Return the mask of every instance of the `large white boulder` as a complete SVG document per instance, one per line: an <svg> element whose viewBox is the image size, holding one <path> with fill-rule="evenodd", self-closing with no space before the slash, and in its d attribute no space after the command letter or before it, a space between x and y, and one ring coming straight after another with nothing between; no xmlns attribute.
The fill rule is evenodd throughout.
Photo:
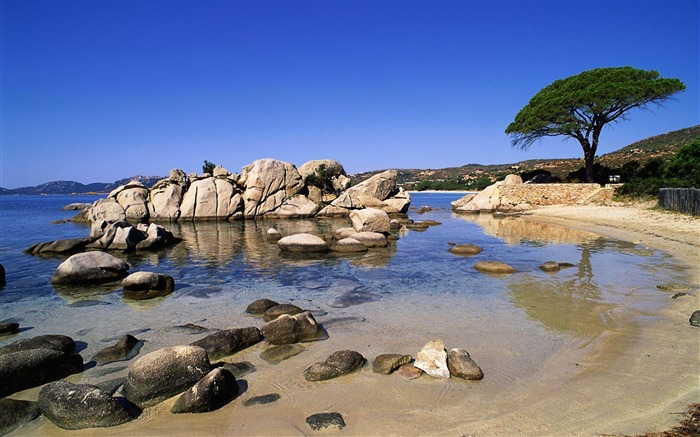
<svg viewBox="0 0 700 437"><path fill-rule="evenodd" d="M268 158L257 160L244 167L238 182L244 189L243 197L244 205L243 216L248 217L262 216L279 208L288 198L297 194L303 189L304 185L303 179L293 164Z"/></svg>
<svg viewBox="0 0 700 437"><path fill-rule="evenodd" d="M390 220L388 214L382 210L373 208L367 208L350 212L350 216L354 229L358 232L371 232L388 233L390 230Z"/></svg>

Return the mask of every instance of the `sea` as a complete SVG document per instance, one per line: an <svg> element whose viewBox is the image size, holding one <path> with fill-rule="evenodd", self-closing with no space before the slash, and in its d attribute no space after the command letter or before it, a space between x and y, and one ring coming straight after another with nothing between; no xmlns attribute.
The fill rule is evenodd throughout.
<svg viewBox="0 0 700 437"><path fill-rule="evenodd" d="M364 326L356 335L366 335L366 325L376 326L377 345L385 338L406 337L394 344L416 348L436 336L477 346L484 336L500 334L481 355L507 353L530 347L529 353L547 355L558 347L580 347L617 328L620 314L631 308L637 324L654 319L654 313L669 297L655 287L660 283L683 282L685 273L668 254L638 244L609 239L595 234L488 214L462 215L453 213L449 204L463 195L458 193L413 193L410 219L440 222L424 231L402 229L388 247L357 254L287 255L264 237L271 226L285 236L297 232L328 233L351 224L348 219L217 221L162 224L183 240L179 244L156 252L112 253L130 263L130 272L151 271L173 276L176 286L171 295L143 301L125 300L119 283L94 286L51 286L51 276L66 256L32 256L22 252L37 242L88 236L89 225L65 222L77 212L61 210L68 203L93 202L100 196L0 196L0 262L6 270L6 285L0 291L0 322L17 321L21 332L0 337L0 346L19 339L44 334L65 334L78 341L85 360L129 332L146 341L143 351L192 341L201 331L187 329L196 326L208 331L230 327L261 326L262 322L245 314L246 305L263 297L309 309L332 336L337 332L352 337L355 327ZM500 260L518 269L511 275L486 275L475 270L474 263L484 260ZM484 251L469 258L449 253L450 244L478 244ZM554 273L546 273L538 267L548 260L572 265ZM430 211L419 215L417 207L430 206Z"/></svg>

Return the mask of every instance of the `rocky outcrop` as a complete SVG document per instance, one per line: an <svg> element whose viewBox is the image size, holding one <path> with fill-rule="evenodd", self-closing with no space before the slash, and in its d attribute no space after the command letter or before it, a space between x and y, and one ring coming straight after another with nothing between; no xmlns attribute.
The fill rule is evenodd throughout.
<svg viewBox="0 0 700 437"><path fill-rule="evenodd" d="M145 222L150 218L148 205L149 193L149 189L144 186L141 182L134 180L124 185L120 186L111 192L107 197L115 200L124 211L125 220L130 220L134 222Z"/></svg>
<svg viewBox="0 0 700 437"><path fill-rule="evenodd" d="M128 400L141 408L152 406L188 389L210 372L212 368L205 350L197 346L176 346L160 349L143 356L131 365L125 382L122 388L122 393Z"/></svg>
<svg viewBox="0 0 700 437"><path fill-rule="evenodd" d="M210 219L229 219L234 217L238 212L239 217L243 209L242 197L238 192L236 186L226 178L222 177L208 177L191 182L189 189L185 192L180 209L180 219L185 220Z"/></svg>
<svg viewBox="0 0 700 437"><path fill-rule="evenodd" d="M126 276L130 267L126 262L109 254L97 251L75 254L59 265L50 282L55 285L83 285L96 284L116 281Z"/></svg>
<svg viewBox="0 0 700 437"><path fill-rule="evenodd" d="M394 213L398 212L405 213L410 205L410 195L402 189L398 189L397 180L398 173L394 170L389 170L378 174L348 189L344 192L326 208L319 212L319 216L349 215L351 210L368 208L368 207L380 209L389 213Z"/></svg>
<svg viewBox="0 0 700 437"><path fill-rule="evenodd" d="M183 171L179 169L172 169L168 178L159 181L150 189L149 210L152 220L175 221L180 217L180 206L184 193L188 187L188 181L187 177Z"/></svg>
<svg viewBox="0 0 700 437"><path fill-rule="evenodd" d="M177 243L181 240L161 226L156 224L148 224L142 223L135 226L126 221L109 222L103 221L100 230L93 229L93 235L95 238L84 247L88 249L113 250L127 252L139 250L157 250Z"/></svg>
<svg viewBox="0 0 700 437"><path fill-rule="evenodd" d="M63 381L59 381L44 386L39 393L39 404L42 414L59 427L70 430L115 426L131 421L132 417L117 399L95 386L86 384L75 384Z"/></svg>
<svg viewBox="0 0 700 437"><path fill-rule="evenodd" d="M244 167L238 182L243 188L244 210L243 216L248 218L265 215L281 207L288 198L300 193L304 186L303 179L293 164L272 159L260 159Z"/></svg>

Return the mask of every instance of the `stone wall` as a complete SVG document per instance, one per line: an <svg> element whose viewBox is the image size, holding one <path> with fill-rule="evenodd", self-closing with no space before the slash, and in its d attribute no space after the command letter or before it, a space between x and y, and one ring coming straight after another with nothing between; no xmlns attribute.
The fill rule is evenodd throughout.
<svg viewBox="0 0 700 437"><path fill-rule="evenodd" d="M577 184L530 184L500 185L498 189L503 199L508 201L502 201L502 203L519 204L526 203L532 206L563 205L570 205L584 203L588 203L596 197L596 204L607 196L601 196L601 186L595 183ZM612 199L613 189L604 189L609 192L609 198ZM604 198L598 200L598 195Z"/></svg>

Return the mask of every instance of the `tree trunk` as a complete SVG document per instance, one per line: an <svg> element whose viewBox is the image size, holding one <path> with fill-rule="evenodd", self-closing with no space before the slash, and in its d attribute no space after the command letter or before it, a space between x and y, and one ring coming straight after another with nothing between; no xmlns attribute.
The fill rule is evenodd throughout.
<svg viewBox="0 0 700 437"><path fill-rule="evenodd" d="M590 148L586 149L588 150L584 149L585 168L586 182L591 183L595 183L594 176L593 166L594 162L595 154Z"/></svg>

